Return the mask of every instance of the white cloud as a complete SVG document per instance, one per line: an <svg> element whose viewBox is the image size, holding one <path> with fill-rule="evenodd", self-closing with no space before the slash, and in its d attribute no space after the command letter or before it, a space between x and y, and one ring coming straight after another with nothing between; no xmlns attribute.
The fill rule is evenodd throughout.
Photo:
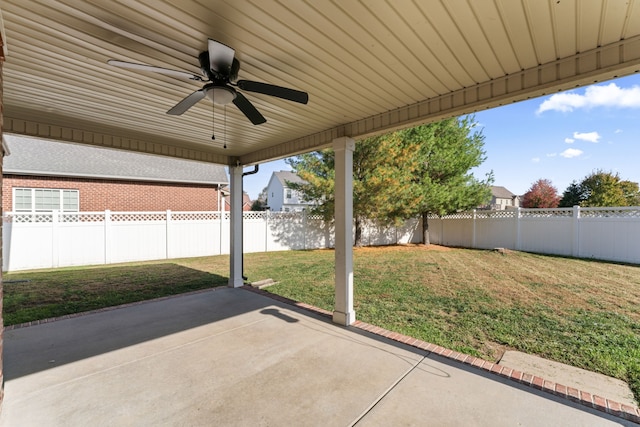
<svg viewBox="0 0 640 427"><path fill-rule="evenodd" d="M536 113L540 114L546 111L550 111L571 112L576 109L583 108L605 107L618 108L640 108L640 86L635 85L629 88L622 88L613 83L606 85L595 85L587 87L583 95L577 93L573 91L553 95L541 103Z"/></svg>
<svg viewBox="0 0 640 427"><path fill-rule="evenodd" d="M548 157L556 157L557 155L557 153L549 153L545 155Z"/></svg>
<svg viewBox="0 0 640 427"><path fill-rule="evenodd" d="M560 152L560 156L567 158L570 158L577 157L583 154L583 151L578 149L570 148L568 149L567 149L561 153Z"/></svg>
<svg viewBox="0 0 640 427"><path fill-rule="evenodd" d="M570 144L574 143L575 141L575 139L569 138L565 138L564 141L565 143Z"/></svg>
<svg viewBox="0 0 640 427"><path fill-rule="evenodd" d="M573 137L574 139L597 143L598 141L601 137L598 133L598 132L593 131L595 132L584 132L586 133L575 132L573 133Z"/></svg>
<svg viewBox="0 0 640 427"><path fill-rule="evenodd" d="M539 157L535 157L531 159L532 163L538 163L540 162L540 158Z"/></svg>
<svg viewBox="0 0 640 427"><path fill-rule="evenodd" d="M624 131L620 129L616 129L614 132L616 134L621 133Z"/></svg>

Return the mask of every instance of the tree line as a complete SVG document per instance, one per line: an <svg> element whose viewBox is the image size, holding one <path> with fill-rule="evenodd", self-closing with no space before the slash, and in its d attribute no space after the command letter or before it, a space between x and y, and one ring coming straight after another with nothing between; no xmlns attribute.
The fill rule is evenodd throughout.
<svg viewBox="0 0 640 427"><path fill-rule="evenodd" d="M619 174L601 170L597 170L586 176L580 181L574 180L560 196L558 192L549 179L538 179L523 196L522 207L527 208L548 208L582 206L587 207L640 206L639 183L621 179Z"/></svg>
<svg viewBox="0 0 640 427"><path fill-rule="evenodd" d="M488 204L491 199L491 186L494 180L493 172L488 173L482 180L477 178L469 171L485 162L484 137L472 115L460 118L452 118L357 141L353 155L353 210L355 226L355 244L360 245L364 220L372 220L384 225L399 224L409 219L422 217L423 243L429 244L428 215L442 216ZM529 208L548 208L580 206L640 206L639 183L623 180L616 174L599 170L587 175L581 182L573 181L561 197L549 179L538 179L524 195L521 206ZM332 148L304 154L285 160L304 182L300 183L287 182L287 186L300 194L302 200L313 203L309 208L311 214L322 216L327 221L332 221L334 214L335 158ZM267 196L265 188L251 208L262 211L267 205Z"/></svg>

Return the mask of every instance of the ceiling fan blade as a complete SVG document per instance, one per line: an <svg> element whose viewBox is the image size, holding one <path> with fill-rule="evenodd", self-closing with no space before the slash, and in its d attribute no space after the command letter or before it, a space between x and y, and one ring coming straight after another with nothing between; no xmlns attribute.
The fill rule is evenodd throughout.
<svg viewBox="0 0 640 427"><path fill-rule="evenodd" d="M132 69L141 71L145 71L158 73L172 76L180 78L200 81L204 80L200 76L187 72L183 71L168 69L160 67L115 60L112 59L107 61L107 64L118 67Z"/></svg>
<svg viewBox="0 0 640 427"><path fill-rule="evenodd" d="M224 75L228 76L230 69L232 65L235 53L234 49L219 42L212 39L208 39L208 47L210 66L211 70Z"/></svg>
<svg viewBox="0 0 640 427"><path fill-rule="evenodd" d="M252 92L260 93L304 104L307 104L308 100L308 93L292 89L265 83L245 80L238 80L237 85L240 89Z"/></svg>
<svg viewBox="0 0 640 427"><path fill-rule="evenodd" d="M245 115L254 125L265 123L266 119L264 117L247 98L242 95L241 93L237 92L233 102Z"/></svg>
<svg viewBox="0 0 640 427"><path fill-rule="evenodd" d="M201 89L192 93L186 97L169 110L168 109L167 114L172 115L181 115L194 105L205 97L205 90Z"/></svg>

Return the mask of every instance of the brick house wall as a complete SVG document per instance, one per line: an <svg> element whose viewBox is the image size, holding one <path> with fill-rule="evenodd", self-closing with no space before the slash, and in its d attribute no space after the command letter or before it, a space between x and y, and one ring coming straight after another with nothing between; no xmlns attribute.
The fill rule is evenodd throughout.
<svg viewBox="0 0 640 427"><path fill-rule="evenodd" d="M44 177L17 175L4 175L2 182L2 209L7 212L13 210L13 188L31 188L74 189L79 191L79 211L102 211L106 210L117 211L161 211L165 210L182 211L218 211L218 190L216 185L196 184L186 184L133 181L107 180L76 178Z"/></svg>

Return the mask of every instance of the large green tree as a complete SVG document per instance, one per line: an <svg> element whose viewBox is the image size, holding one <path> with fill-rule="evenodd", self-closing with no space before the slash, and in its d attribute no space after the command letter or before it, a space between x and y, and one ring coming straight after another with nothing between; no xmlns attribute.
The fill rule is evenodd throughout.
<svg viewBox="0 0 640 427"><path fill-rule="evenodd" d="M640 187L638 183L626 180L619 183L622 189L623 196L625 199L628 206L640 206Z"/></svg>
<svg viewBox="0 0 640 427"><path fill-rule="evenodd" d="M491 173L484 180L477 180L469 170L485 161L484 136L476 130L472 116L459 119L454 118L370 138L357 142L354 154L354 214L356 225L356 245L360 244L362 221L368 219L386 224L397 223L407 219L422 216L424 243L429 244L427 216L431 214L441 215L478 206L487 202L490 197L490 184L494 181ZM333 217L334 158L332 149L306 154L288 160L294 171L308 183L296 185L305 200L316 202L315 213L321 213L327 221Z"/></svg>
<svg viewBox="0 0 640 427"><path fill-rule="evenodd" d="M321 151L303 154L294 158L285 160L305 183L298 183L289 182L287 186L299 192L303 200L314 202L314 205L309 208L310 214L320 214L327 222L333 220L335 201L334 197L335 159L333 150L327 149ZM375 168L376 162L376 153L379 148L376 144L364 144L360 141L356 146L353 157L353 206L356 229L355 243L360 246L363 221L368 218L379 218L376 207L373 203L374 196L370 191L371 170Z"/></svg>
<svg viewBox="0 0 640 427"><path fill-rule="evenodd" d="M567 188L563 193L563 195L559 203L559 207L569 207L578 206L586 198L583 190L579 182L574 180Z"/></svg>
<svg viewBox="0 0 640 427"><path fill-rule="evenodd" d="M622 180L617 173L607 172L598 170L588 175L579 183L574 181L565 191L562 199L560 203L560 207L570 207L576 205L584 207L602 207L625 206L634 206L640 204L640 195L638 183L629 181Z"/></svg>

